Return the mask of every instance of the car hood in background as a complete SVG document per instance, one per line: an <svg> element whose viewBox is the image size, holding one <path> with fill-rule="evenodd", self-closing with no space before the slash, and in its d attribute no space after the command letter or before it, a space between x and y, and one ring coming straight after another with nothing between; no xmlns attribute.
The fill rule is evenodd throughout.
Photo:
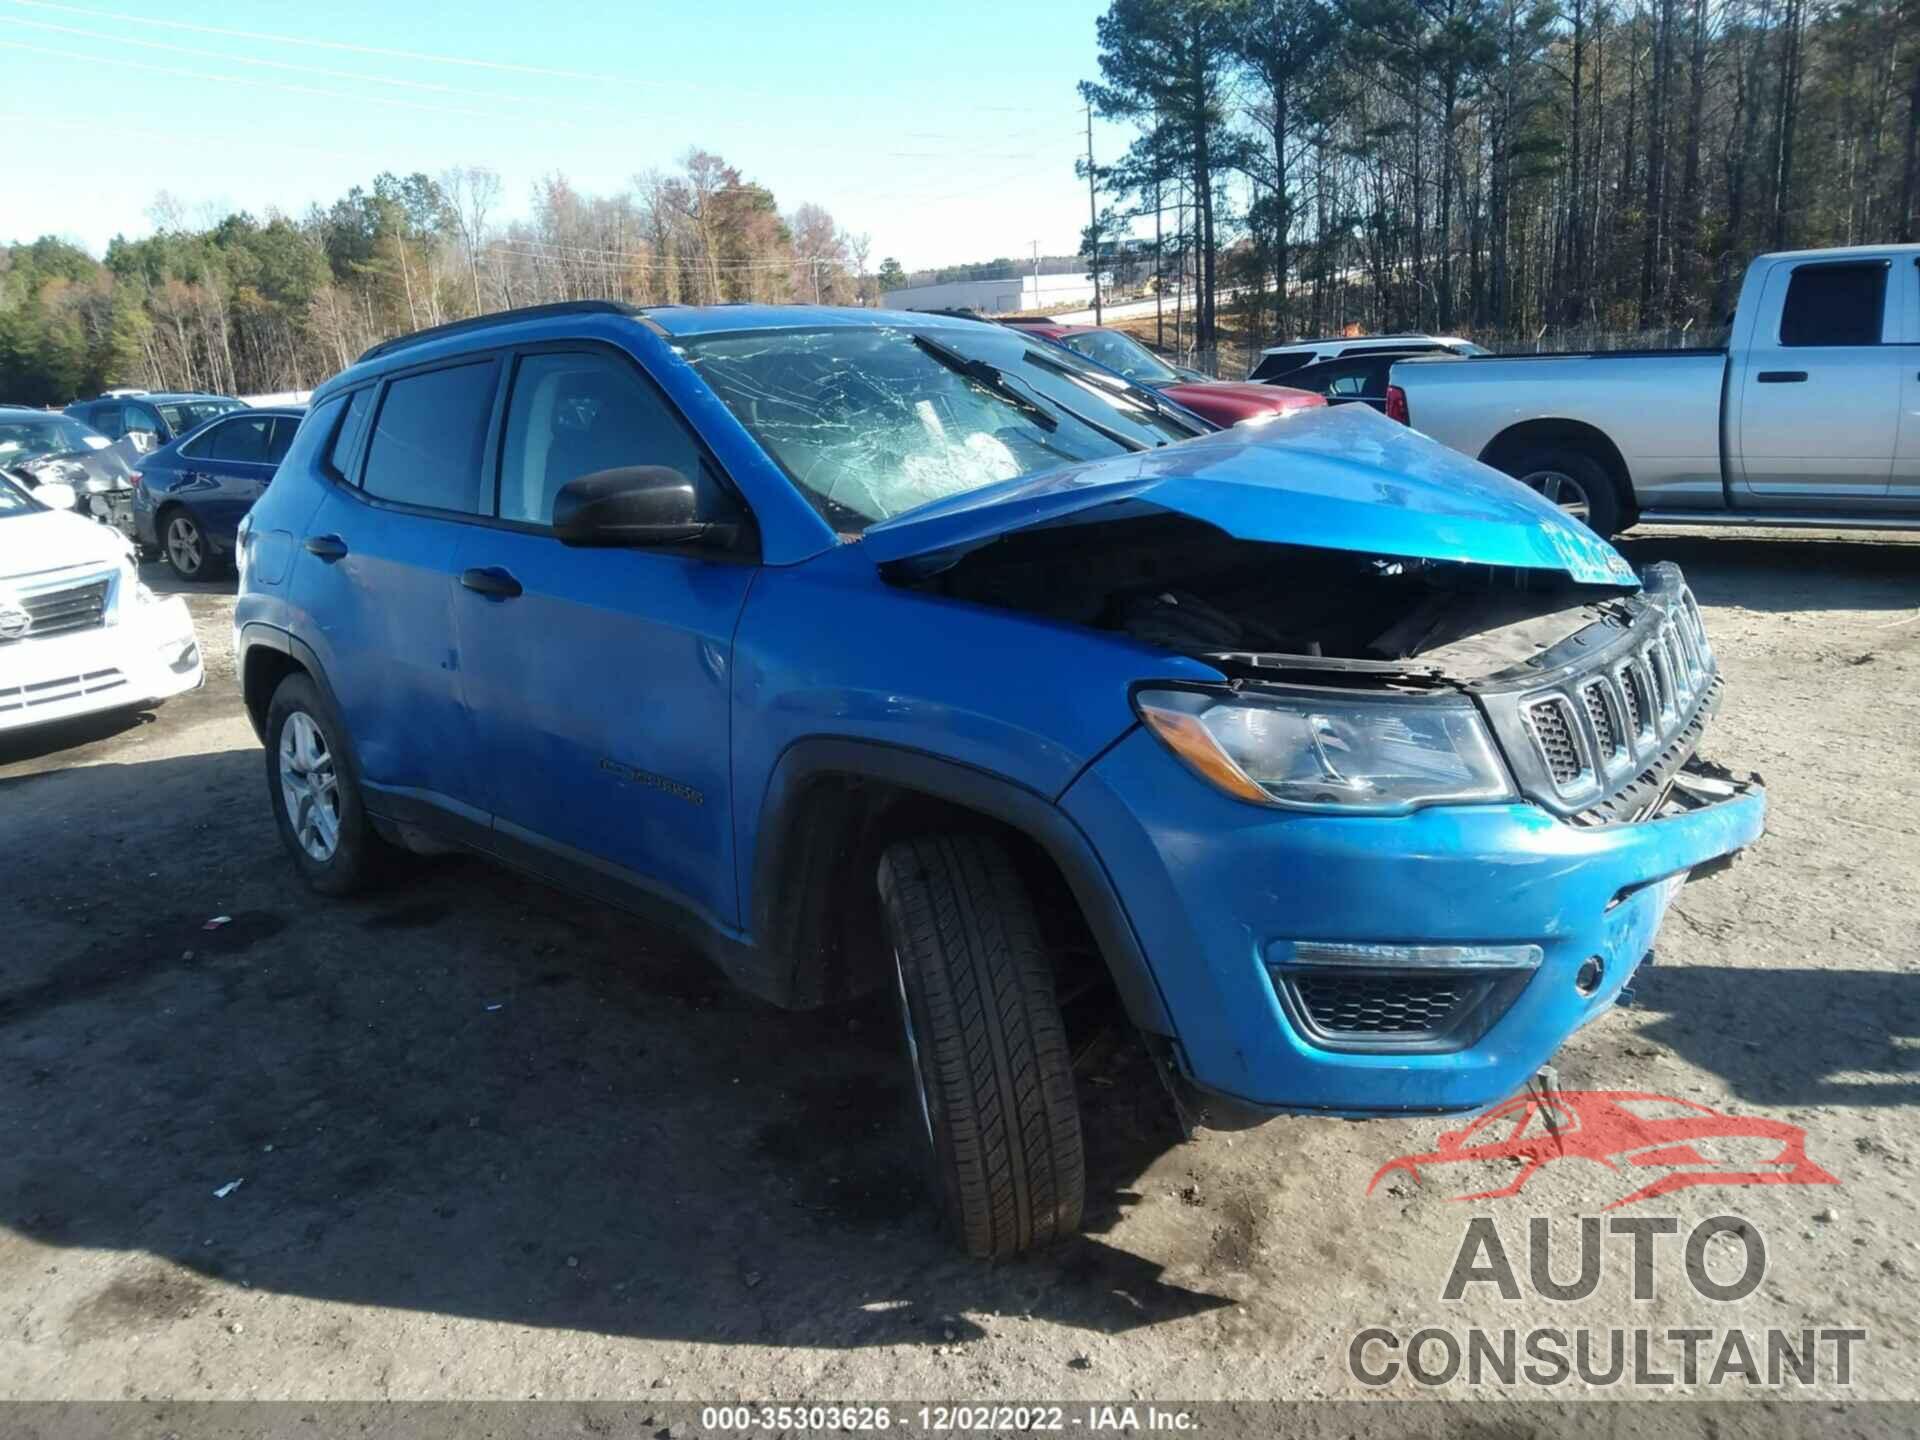
<svg viewBox="0 0 1920 1440"><path fill-rule="evenodd" d="M1360 405L1306 410L1269 425L1243 426L1157 449L1050 470L923 506L867 528L862 541L876 564L918 561L912 568L934 570L1008 533L1049 525L1092 524L1162 511L1204 522L1239 540L1359 552L1376 555L1562 572L1581 583L1636 587L1635 572L1609 543L1519 483Z"/></svg>
<svg viewBox="0 0 1920 1440"><path fill-rule="evenodd" d="M1208 381L1173 384L1159 387L1157 392L1217 424L1227 425L1258 416L1287 413L1326 405L1324 397L1307 391L1262 384L1239 382Z"/></svg>
<svg viewBox="0 0 1920 1440"><path fill-rule="evenodd" d="M128 552L127 543L118 531L69 511L41 511L0 517L0 591L15 582L48 572L91 565L103 566L118 565Z"/></svg>

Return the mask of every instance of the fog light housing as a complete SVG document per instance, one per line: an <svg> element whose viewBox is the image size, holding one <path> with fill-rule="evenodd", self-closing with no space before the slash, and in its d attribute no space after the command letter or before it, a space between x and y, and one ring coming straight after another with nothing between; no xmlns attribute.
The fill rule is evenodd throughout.
<svg viewBox="0 0 1920 1440"><path fill-rule="evenodd" d="M1574 977L1574 988L1582 997L1591 996L1599 990L1604 979L1606 966L1603 958L1597 955L1590 957L1579 966Z"/></svg>
<svg viewBox="0 0 1920 1440"><path fill-rule="evenodd" d="M168 662L171 669L176 673L184 673L195 667L200 658L196 640L187 640L179 649L177 654Z"/></svg>
<svg viewBox="0 0 1920 1440"><path fill-rule="evenodd" d="M1447 944L1435 945L1310 941L1276 941L1269 944L1264 958L1283 1010L1302 1038L1319 1048L1347 1051L1445 1052L1464 1048L1476 1042L1511 1005L1544 961L1543 949L1533 944Z"/></svg>

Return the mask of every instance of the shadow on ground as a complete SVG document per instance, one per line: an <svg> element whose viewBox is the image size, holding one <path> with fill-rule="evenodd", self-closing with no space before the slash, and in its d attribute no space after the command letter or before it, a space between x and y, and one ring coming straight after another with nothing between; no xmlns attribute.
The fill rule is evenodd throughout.
<svg viewBox="0 0 1920 1440"><path fill-rule="evenodd" d="M1656 1014L1642 1032L1692 1064L1720 1076L1739 1099L1768 1107L1837 1106L1896 1106L1920 1104L1920 984L1911 972L1800 968L1729 969L1724 967L1656 964L1642 970L1636 982L1635 1009Z"/></svg>
<svg viewBox="0 0 1920 1440"><path fill-rule="evenodd" d="M1680 565L1703 605L1737 605L1750 610L1778 612L1845 609L1889 611L1920 608L1920 534L1896 539L1882 533L1812 538L1790 532L1678 534L1647 527L1615 542L1636 568L1664 559Z"/></svg>
<svg viewBox="0 0 1920 1440"><path fill-rule="evenodd" d="M0 779L0 854L37 846L32 866L8 865L0 903L0 1090L0 1222L48 1244L150 1252L194 1272L287 1294L621 1334L818 1347L928 1342L978 1333L962 1312L1032 1316L1116 1332L1230 1304L1089 1233L1042 1258L988 1267L955 1256L922 1206L889 1005L789 1016L744 999L696 957L651 945L638 925L471 860L414 865L374 898L334 903L309 896L283 858L263 800L257 749ZM1135 1198L1134 1181L1176 1138L1150 1069L1130 1045L1082 1083L1091 1140L1090 1229L1106 1229ZM202 1284L156 1266L147 1279L118 1279L66 1317L72 1333L135 1332L201 1304Z"/></svg>

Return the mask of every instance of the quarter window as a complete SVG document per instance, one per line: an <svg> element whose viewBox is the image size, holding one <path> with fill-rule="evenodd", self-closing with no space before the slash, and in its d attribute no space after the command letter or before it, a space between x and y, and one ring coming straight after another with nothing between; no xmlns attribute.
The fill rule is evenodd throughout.
<svg viewBox="0 0 1920 1440"><path fill-rule="evenodd" d="M344 420L340 425L328 453L327 469L338 478L347 479L351 473L350 467L374 394L374 388L370 386L352 392Z"/></svg>
<svg viewBox="0 0 1920 1440"><path fill-rule="evenodd" d="M371 437L361 483L367 494L410 505L469 514L481 513L481 465L495 390L496 363L490 359L406 376L389 383Z"/></svg>
<svg viewBox="0 0 1920 1440"><path fill-rule="evenodd" d="M1781 320L1780 343L1786 347L1878 345L1881 341L1887 267L1882 262L1858 265L1811 265L1798 267L1791 276Z"/></svg>
<svg viewBox="0 0 1920 1440"><path fill-rule="evenodd" d="M527 354L518 362L508 409L500 476L499 517L542 525L551 524L555 497L567 482L598 471L627 466L666 466L697 480L700 468L700 449L664 400L627 365L599 352Z"/></svg>

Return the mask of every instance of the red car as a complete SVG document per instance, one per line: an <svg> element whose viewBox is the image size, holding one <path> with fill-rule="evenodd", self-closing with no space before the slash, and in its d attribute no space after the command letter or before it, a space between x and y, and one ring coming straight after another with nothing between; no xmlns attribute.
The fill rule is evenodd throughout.
<svg viewBox="0 0 1920 1440"><path fill-rule="evenodd" d="M1514 1195L1546 1164L1565 1159L1585 1159L1619 1174L1631 1191L1600 1208L1610 1209L1697 1185L1838 1184L1837 1179L1807 1156L1802 1128L1762 1117L1727 1115L1695 1102L1643 1092L1556 1091L1544 1096L1530 1091L1501 1104L1460 1130L1443 1132L1435 1151L1399 1156L1379 1168L1368 1185L1368 1194L1388 1175L1401 1171L1418 1183L1425 1168L1470 1162L1513 1168L1510 1177L1499 1187L1451 1198L1474 1202Z"/></svg>
<svg viewBox="0 0 1920 1440"><path fill-rule="evenodd" d="M1060 325L1041 320L1008 319L1002 323L1057 344L1117 372L1134 383L1155 391L1216 425L1226 427L1258 417L1286 414L1327 404L1322 395L1278 386L1210 380L1199 372L1167 364L1138 341L1123 332L1092 326Z"/></svg>

